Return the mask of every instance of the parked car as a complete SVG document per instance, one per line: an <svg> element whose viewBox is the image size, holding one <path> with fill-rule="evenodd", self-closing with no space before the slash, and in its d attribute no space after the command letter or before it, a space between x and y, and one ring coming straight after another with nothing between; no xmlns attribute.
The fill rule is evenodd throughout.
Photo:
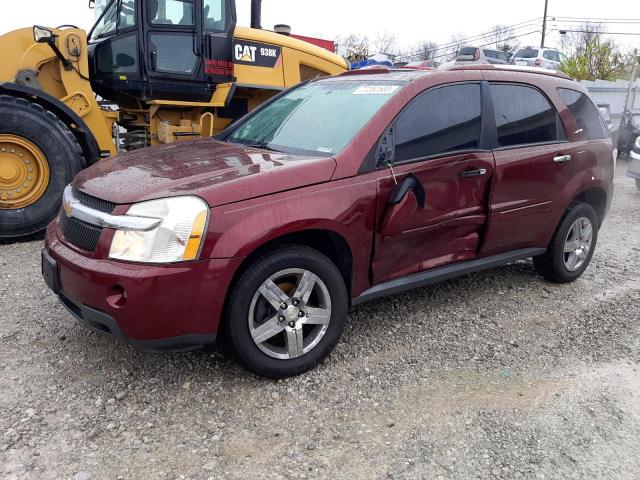
<svg viewBox="0 0 640 480"><path fill-rule="evenodd" d="M509 64L509 58L508 54L500 50L472 47L463 47L457 52L455 65L482 64Z"/></svg>
<svg viewBox="0 0 640 480"><path fill-rule="evenodd" d="M516 51L511 60L512 64L524 66L532 66L555 70L559 70L560 66L563 62L567 61L567 57L561 52L555 49L545 48L538 48L526 47Z"/></svg>
<svg viewBox="0 0 640 480"><path fill-rule="evenodd" d="M640 191L640 136L638 136L635 141L634 147L629 155L629 159L627 175L630 177L635 179L637 189Z"/></svg>
<svg viewBox="0 0 640 480"><path fill-rule="evenodd" d="M150 350L190 349L222 339L246 368L260 375L277 378L299 374L319 364L332 350L342 334L349 308L385 296L533 256L536 270L551 282L576 281L588 266L611 201L613 176L612 145L596 108L583 87L562 74L529 72L491 66L475 66L435 72L377 70L319 79L284 92L233 125L214 139L168 145L130 152L102 162L80 173L66 190L61 214L48 228L42 258L43 277L70 312L94 330Z"/></svg>
<svg viewBox="0 0 640 480"><path fill-rule="evenodd" d="M617 158L618 145L619 141L619 127L613 124L611 116L610 104L606 103L599 102L595 105L597 105L599 111L605 124L605 126L612 140L613 145L614 149L614 158Z"/></svg>
<svg viewBox="0 0 640 480"><path fill-rule="evenodd" d="M437 70L440 64L438 62L431 60L422 60L420 61L415 61L409 62L401 67L400 68L412 69L417 70Z"/></svg>

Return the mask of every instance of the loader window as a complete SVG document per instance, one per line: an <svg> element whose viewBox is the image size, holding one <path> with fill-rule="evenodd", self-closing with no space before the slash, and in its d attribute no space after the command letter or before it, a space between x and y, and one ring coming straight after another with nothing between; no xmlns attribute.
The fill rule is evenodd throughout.
<svg viewBox="0 0 640 480"><path fill-rule="evenodd" d="M229 0L203 0L203 11L204 27L207 32L225 32L227 29L228 6Z"/></svg>
<svg viewBox="0 0 640 480"><path fill-rule="evenodd" d="M194 24L194 9L193 0L150 0L150 13L151 23L155 24L193 26Z"/></svg>
<svg viewBox="0 0 640 480"><path fill-rule="evenodd" d="M110 5L106 12L102 18L94 28L91 34L92 39L101 37L115 32L117 28L118 15L117 8L119 2L115 1L110 4Z"/></svg>

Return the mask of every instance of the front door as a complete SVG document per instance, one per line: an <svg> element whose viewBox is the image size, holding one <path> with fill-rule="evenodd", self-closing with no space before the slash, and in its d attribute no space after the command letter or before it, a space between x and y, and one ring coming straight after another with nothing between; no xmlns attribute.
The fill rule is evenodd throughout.
<svg viewBox="0 0 640 480"><path fill-rule="evenodd" d="M143 14L145 28L144 35L147 72L150 96L154 100L165 100L201 102L209 101L217 82L231 80L232 72L223 68L231 59L231 39L235 21L235 13L232 2L228 0L146 0ZM207 57L214 54L225 57L214 59ZM220 64L212 63L212 60L220 60Z"/></svg>
<svg viewBox="0 0 640 480"><path fill-rule="evenodd" d="M494 168L493 155L484 141L483 89L488 88L479 82L450 85L429 90L412 101L398 117L382 141L393 144L395 178L386 176L378 181L378 212L372 268L373 283L379 283L413 273L460 261L469 260L477 257L487 219L487 205ZM390 168L381 164L380 168Z"/></svg>

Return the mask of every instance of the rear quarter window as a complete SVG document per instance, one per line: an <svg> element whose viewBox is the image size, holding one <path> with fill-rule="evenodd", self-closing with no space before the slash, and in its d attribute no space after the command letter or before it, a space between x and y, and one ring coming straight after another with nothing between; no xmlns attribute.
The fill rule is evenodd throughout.
<svg viewBox="0 0 640 480"><path fill-rule="evenodd" d="M589 140L594 140L607 138L607 135L602 118L597 108L588 96L580 92L574 90L562 88L557 89L559 95L570 111L579 127L582 132L583 136Z"/></svg>

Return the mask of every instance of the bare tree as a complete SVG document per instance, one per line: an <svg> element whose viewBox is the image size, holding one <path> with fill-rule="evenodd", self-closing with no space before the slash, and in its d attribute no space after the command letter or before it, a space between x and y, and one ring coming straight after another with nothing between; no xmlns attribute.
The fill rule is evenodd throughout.
<svg viewBox="0 0 640 480"><path fill-rule="evenodd" d="M386 55L393 58L398 55L398 50L395 36L386 32L379 32L372 43L372 47L373 53L377 53Z"/></svg>
<svg viewBox="0 0 640 480"><path fill-rule="evenodd" d="M518 45L514 38L516 33L512 27L498 24L493 26L485 34L486 36L482 43L485 44L490 43L490 46L509 54L514 52Z"/></svg>
<svg viewBox="0 0 640 480"><path fill-rule="evenodd" d="M336 40L338 47L338 51L348 60L353 63L369 58L370 49L369 44L369 39L365 36L353 34Z"/></svg>
<svg viewBox="0 0 640 480"><path fill-rule="evenodd" d="M411 49L410 60L414 60L418 61L425 60L433 60L438 52L438 43L431 41L423 41L418 44L413 48Z"/></svg>
<svg viewBox="0 0 640 480"><path fill-rule="evenodd" d="M455 58L459 49L467 44L466 39L464 33L459 32L452 35L449 40L441 50L437 54L435 57L441 61L445 61L450 60Z"/></svg>

